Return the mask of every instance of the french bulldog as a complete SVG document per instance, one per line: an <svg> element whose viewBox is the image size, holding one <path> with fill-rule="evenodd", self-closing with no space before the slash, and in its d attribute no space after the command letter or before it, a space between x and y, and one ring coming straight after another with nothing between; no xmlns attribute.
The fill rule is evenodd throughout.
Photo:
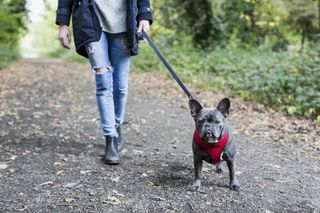
<svg viewBox="0 0 320 213"><path fill-rule="evenodd" d="M230 182L229 183L230 189L237 191L241 189L235 173L236 169L236 159L235 161L236 150L231 131L226 122L226 118L229 116L230 100L227 98L222 99L219 103L216 108L208 108L204 107L195 99L191 98L189 101L189 107L191 111L191 114L195 122L195 129L192 145L194 160L194 169L195 179L191 186L192 190L196 190L200 188L201 184L202 169L203 161L213 164L216 164L216 172L220 173L223 171L221 165L222 161L226 161L229 171Z"/></svg>

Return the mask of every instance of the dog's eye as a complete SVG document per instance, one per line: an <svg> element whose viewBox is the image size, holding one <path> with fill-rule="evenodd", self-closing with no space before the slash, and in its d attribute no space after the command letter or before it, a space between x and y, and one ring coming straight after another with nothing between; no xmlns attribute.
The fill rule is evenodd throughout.
<svg viewBox="0 0 320 213"><path fill-rule="evenodd" d="M220 121L218 120L214 120L213 123L216 124L220 124Z"/></svg>
<svg viewBox="0 0 320 213"><path fill-rule="evenodd" d="M201 125L204 123L204 120L198 120L198 124Z"/></svg>

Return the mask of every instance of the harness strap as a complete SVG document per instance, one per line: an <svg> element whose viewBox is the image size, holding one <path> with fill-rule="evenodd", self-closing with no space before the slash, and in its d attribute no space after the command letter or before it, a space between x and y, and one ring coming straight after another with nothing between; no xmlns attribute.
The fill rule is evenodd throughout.
<svg viewBox="0 0 320 213"><path fill-rule="evenodd" d="M219 142L212 144L210 144L203 142L197 130L194 133L194 137L197 144L198 145L205 151L209 154L211 158L211 162L208 163L216 164L222 160L223 152L224 149L228 140L228 131L226 131L224 135Z"/></svg>

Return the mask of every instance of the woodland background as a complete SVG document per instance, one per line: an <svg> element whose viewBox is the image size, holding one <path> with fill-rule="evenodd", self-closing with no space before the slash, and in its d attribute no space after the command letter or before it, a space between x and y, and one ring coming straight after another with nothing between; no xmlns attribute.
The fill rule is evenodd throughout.
<svg viewBox="0 0 320 213"><path fill-rule="evenodd" d="M154 21L151 28L150 34L170 63L185 82L193 83L209 90L223 91L232 96L240 96L245 100L257 102L262 110L269 107L281 110L289 115L298 116L320 121L320 0L214 0L200 0L196 1L188 0L151 0L154 16ZM41 21L33 24L28 17L28 11L25 0L0 0L0 69L6 66L12 61L18 59L23 55L32 55L32 57L55 57L69 60L86 62L72 51L68 51L60 47L57 37L58 29L54 22L57 1L44 1L45 7ZM146 42L141 42L139 57L133 57L132 70L139 71L161 71L166 72L163 65Z"/></svg>

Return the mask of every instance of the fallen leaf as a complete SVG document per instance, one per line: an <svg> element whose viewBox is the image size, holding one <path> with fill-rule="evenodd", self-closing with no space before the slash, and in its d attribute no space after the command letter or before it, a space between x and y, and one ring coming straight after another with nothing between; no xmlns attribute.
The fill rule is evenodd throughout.
<svg viewBox="0 0 320 213"><path fill-rule="evenodd" d="M121 193L117 192L119 191L113 190L112 193L119 197L125 197L125 195Z"/></svg>
<svg viewBox="0 0 320 213"><path fill-rule="evenodd" d="M106 201L103 202L105 203L115 205L117 205L121 203L121 202L117 197L113 196L108 196Z"/></svg>
<svg viewBox="0 0 320 213"><path fill-rule="evenodd" d="M212 170L212 168L204 167L203 168L203 172L205 173L213 171Z"/></svg>
<svg viewBox="0 0 320 213"><path fill-rule="evenodd" d="M160 197L156 196L151 198L153 199L151 200L160 201L164 201L167 199Z"/></svg>
<svg viewBox="0 0 320 213"><path fill-rule="evenodd" d="M62 158L63 161L66 162L68 161L68 158Z"/></svg>
<svg viewBox="0 0 320 213"><path fill-rule="evenodd" d="M149 175L147 173L143 172L139 175L142 177L148 177Z"/></svg>
<svg viewBox="0 0 320 213"><path fill-rule="evenodd" d="M155 173L154 172L153 170L148 170L143 172L142 173L141 171L140 176L145 177L147 177Z"/></svg>
<svg viewBox="0 0 320 213"><path fill-rule="evenodd" d="M133 154L143 154L143 151L137 150L132 150Z"/></svg>
<svg viewBox="0 0 320 213"><path fill-rule="evenodd" d="M141 119L141 123L144 124L146 123L146 120L145 119Z"/></svg>
<svg viewBox="0 0 320 213"><path fill-rule="evenodd" d="M9 165L3 162L0 162L0 169L6 169L8 166Z"/></svg>
<svg viewBox="0 0 320 213"><path fill-rule="evenodd" d="M110 178L111 182L115 182L115 183L119 182L120 178L121 177L112 177Z"/></svg>
<svg viewBox="0 0 320 213"><path fill-rule="evenodd" d="M31 153L31 151L27 150L26 150L21 154L26 155Z"/></svg>
<svg viewBox="0 0 320 213"><path fill-rule="evenodd" d="M14 160L18 157L14 155L11 155L11 157L9 159L13 161Z"/></svg>
<svg viewBox="0 0 320 213"><path fill-rule="evenodd" d="M54 166L63 166L67 164L59 162L54 162Z"/></svg>
<svg viewBox="0 0 320 213"><path fill-rule="evenodd" d="M82 175L86 175L87 173L91 173L93 171L87 170L80 170L80 174Z"/></svg>
<svg viewBox="0 0 320 213"><path fill-rule="evenodd" d="M47 181L49 182L45 182L39 185L41 187L42 186L49 185L53 185L55 184L51 181Z"/></svg>
<svg viewBox="0 0 320 213"><path fill-rule="evenodd" d="M68 183L64 185L63 184L63 188L71 188L79 184L80 183L75 182L71 182L69 183Z"/></svg>
<svg viewBox="0 0 320 213"><path fill-rule="evenodd" d="M55 174L59 175L63 173L65 171L59 171Z"/></svg>
<svg viewBox="0 0 320 213"><path fill-rule="evenodd" d="M65 202L70 203L75 201L75 199L71 198L65 198L65 200L64 198Z"/></svg>
<svg viewBox="0 0 320 213"><path fill-rule="evenodd" d="M11 173L15 173L15 169L9 169L8 172Z"/></svg>
<svg viewBox="0 0 320 213"><path fill-rule="evenodd" d="M236 176L241 176L239 175L243 173L240 171L236 171Z"/></svg>
<svg viewBox="0 0 320 213"><path fill-rule="evenodd" d="M16 210L19 211L21 212L27 210L27 207L25 206L21 206L23 207Z"/></svg>
<svg viewBox="0 0 320 213"><path fill-rule="evenodd" d="M280 165L266 164L263 165L271 167L278 169L282 168L281 167Z"/></svg>

